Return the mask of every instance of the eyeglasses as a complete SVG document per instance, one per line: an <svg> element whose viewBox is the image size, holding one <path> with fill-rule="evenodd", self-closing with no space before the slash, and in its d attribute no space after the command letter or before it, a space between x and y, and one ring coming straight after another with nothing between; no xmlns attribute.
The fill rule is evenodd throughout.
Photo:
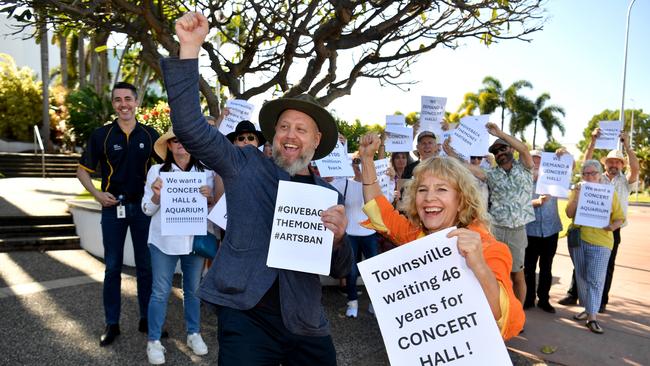
<svg viewBox="0 0 650 366"><path fill-rule="evenodd" d="M473 160L481 160L484 158L481 156L471 156L470 159Z"/></svg>
<svg viewBox="0 0 650 366"><path fill-rule="evenodd" d="M249 135L243 136L245 135L240 135L238 136L237 137L237 141L242 142L246 140L250 141L251 142L255 141L256 137L253 135Z"/></svg>
<svg viewBox="0 0 650 366"><path fill-rule="evenodd" d="M582 172L582 175L585 176L595 176L599 174L599 172L597 171L593 171L589 172Z"/></svg>
<svg viewBox="0 0 650 366"><path fill-rule="evenodd" d="M171 138L173 139L169 139L168 142L173 143L179 143L178 139L176 138Z"/></svg>
<svg viewBox="0 0 650 366"><path fill-rule="evenodd" d="M505 152L508 148L508 146L502 145L500 147L492 149L491 153L492 152L494 154L502 152Z"/></svg>

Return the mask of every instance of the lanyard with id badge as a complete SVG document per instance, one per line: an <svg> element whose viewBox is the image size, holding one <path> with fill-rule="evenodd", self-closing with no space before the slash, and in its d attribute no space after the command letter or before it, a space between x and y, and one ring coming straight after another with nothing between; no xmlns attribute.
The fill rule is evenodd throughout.
<svg viewBox="0 0 650 366"><path fill-rule="evenodd" d="M119 195L118 198L119 203L117 207L117 218L119 219L126 218L126 212L125 207L123 204L124 197L123 195Z"/></svg>

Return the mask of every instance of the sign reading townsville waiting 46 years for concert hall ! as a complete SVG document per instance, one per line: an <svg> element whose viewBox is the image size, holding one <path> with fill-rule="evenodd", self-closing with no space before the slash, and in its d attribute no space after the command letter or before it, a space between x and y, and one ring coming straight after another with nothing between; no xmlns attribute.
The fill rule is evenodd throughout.
<svg viewBox="0 0 650 366"><path fill-rule="evenodd" d="M446 238L447 233L456 228L452 227L398 247L392 250L359 263L359 268L374 308L390 361L392 366L418 366L503 365L512 365L502 338L480 284L457 249L456 238Z"/></svg>

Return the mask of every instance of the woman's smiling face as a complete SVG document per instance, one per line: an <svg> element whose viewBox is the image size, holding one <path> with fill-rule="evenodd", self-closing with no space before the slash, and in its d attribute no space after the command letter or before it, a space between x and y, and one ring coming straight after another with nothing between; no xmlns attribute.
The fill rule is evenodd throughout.
<svg viewBox="0 0 650 366"><path fill-rule="evenodd" d="M424 227L430 232L434 232L456 225L459 208L459 192L447 181L436 177L430 173L424 173L417 187L416 196L416 208L420 219Z"/></svg>

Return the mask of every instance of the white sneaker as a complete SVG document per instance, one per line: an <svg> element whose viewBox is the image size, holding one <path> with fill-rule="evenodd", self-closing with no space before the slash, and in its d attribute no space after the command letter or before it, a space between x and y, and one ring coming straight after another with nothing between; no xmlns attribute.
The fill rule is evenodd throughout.
<svg viewBox="0 0 650 366"><path fill-rule="evenodd" d="M165 363L165 349L159 340L154 341L148 341L147 346L147 352L148 360L150 364L159 365Z"/></svg>
<svg viewBox="0 0 650 366"><path fill-rule="evenodd" d="M199 333L195 333L187 335L187 344L192 350L195 354L200 356L204 355L208 353L208 348L204 341Z"/></svg>
<svg viewBox="0 0 650 366"><path fill-rule="evenodd" d="M357 318L358 314L358 301L356 300L352 300L347 302L347 304L346 317L351 318Z"/></svg>
<svg viewBox="0 0 650 366"><path fill-rule="evenodd" d="M370 303L368 308L368 312L372 315L375 315L374 307L373 307L372 303Z"/></svg>

